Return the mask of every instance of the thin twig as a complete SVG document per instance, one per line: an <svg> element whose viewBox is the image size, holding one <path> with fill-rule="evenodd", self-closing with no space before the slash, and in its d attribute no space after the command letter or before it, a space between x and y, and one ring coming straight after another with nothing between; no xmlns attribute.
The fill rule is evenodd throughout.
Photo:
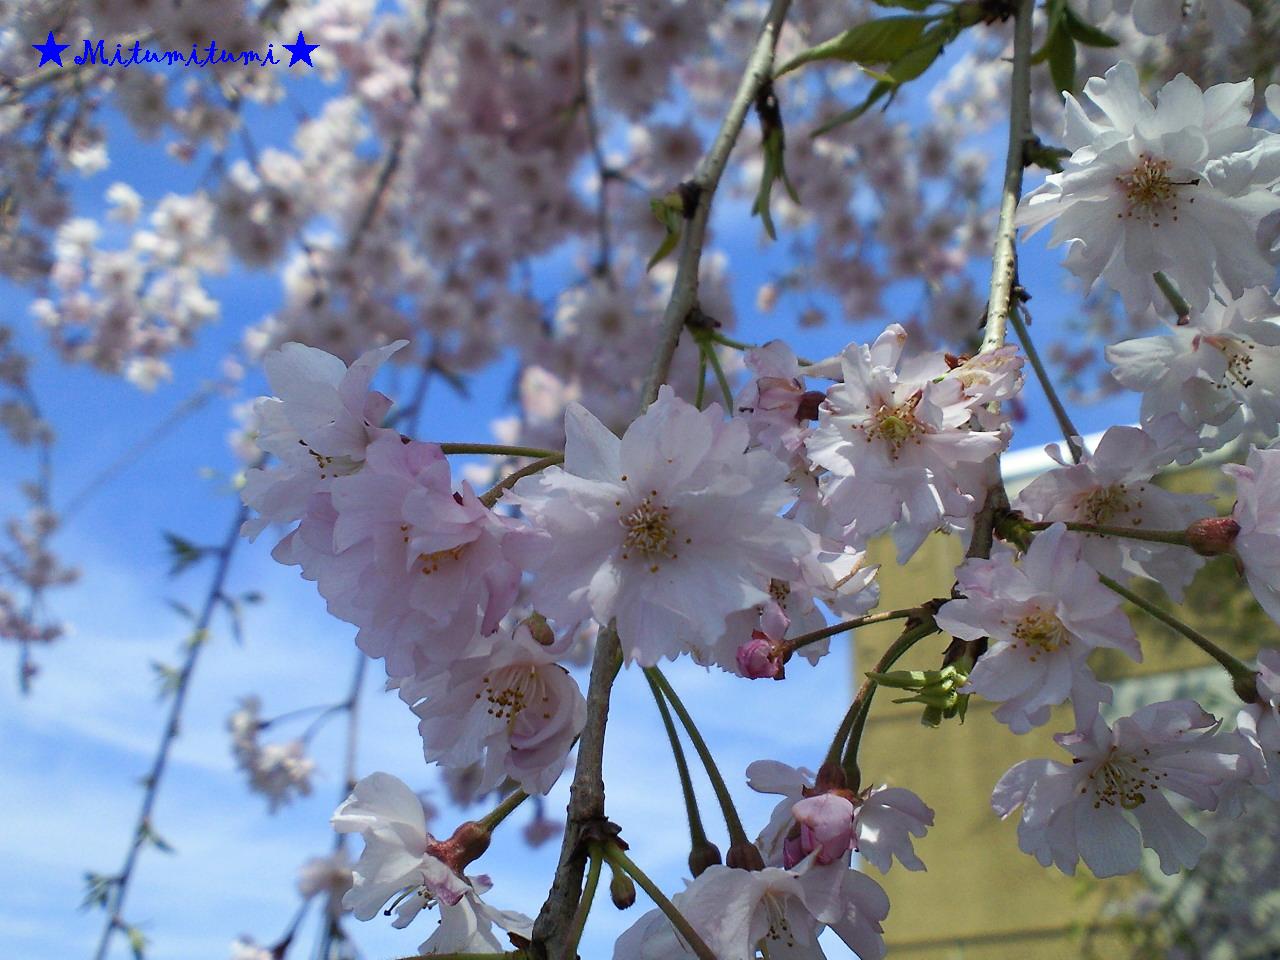
<svg viewBox="0 0 1280 960"><path fill-rule="evenodd" d="M564 455L556 451L531 447L481 443L451 442L445 442L437 444L445 455L490 455L544 459Z"/></svg>
<svg viewBox="0 0 1280 960"><path fill-rule="evenodd" d="M1025 157L1025 146L1030 134L1030 78L1034 0L1019 0L1015 17L1013 62L1011 84L1010 120L1006 162L993 257L993 266L989 292L986 327L980 352L986 353L999 347L1005 342L1006 323L1012 308L1012 294L1017 272L1015 214L1021 195Z"/></svg>
<svg viewBox="0 0 1280 960"><path fill-rule="evenodd" d="M1078 464L1082 460L1084 452L1079 433L1060 398L1036 349L1028 328L1023 319L1023 310L1016 308L1009 315L1009 319L1057 420L1073 461Z"/></svg>
<svg viewBox="0 0 1280 960"><path fill-rule="evenodd" d="M114 933L125 928L122 911L138 857L151 832L150 819L173 744L178 735L183 711L199 657L207 642L207 633L212 617L220 602L234 551L240 540L240 530L248 515L247 507L239 505L228 533L218 552L214 574L193 631L174 691L166 724L152 765L144 781L145 791L128 850L120 872L111 878L111 891L106 920L94 956L95 960L105 960Z"/></svg>
<svg viewBox="0 0 1280 960"><path fill-rule="evenodd" d="M1185 530L1149 530L1070 521L1036 521L1026 524L1029 529L1037 531L1045 530L1058 523L1063 523L1068 530L1089 534L1184 546L1188 546Z"/></svg>
<svg viewBox="0 0 1280 960"><path fill-rule="evenodd" d="M894 620L920 616L929 611L923 605L869 614L844 621L786 640L785 645L791 652L827 638L865 626Z"/></svg>
<svg viewBox="0 0 1280 960"><path fill-rule="evenodd" d="M542 458L515 471L494 485L479 498L486 507L493 507L506 491L516 484L519 480L537 473L549 467L564 463L564 454L556 454L549 457Z"/></svg>
<svg viewBox="0 0 1280 960"><path fill-rule="evenodd" d="M582 109L591 153L599 182L596 199L596 222L598 241L598 254L594 270L612 286L614 282L612 271L612 249L608 194L608 187L612 174L606 162L602 146L598 120L589 82L590 54L587 9L585 2L580 4L577 14L577 36L579 99Z"/></svg>

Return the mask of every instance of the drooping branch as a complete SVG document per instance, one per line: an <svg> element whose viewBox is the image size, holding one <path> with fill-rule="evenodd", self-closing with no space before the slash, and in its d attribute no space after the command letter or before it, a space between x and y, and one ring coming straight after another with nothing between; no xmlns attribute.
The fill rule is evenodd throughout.
<svg viewBox="0 0 1280 960"><path fill-rule="evenodd" d="M183 712L196 666L207 643L208 630L214 613L223 600L224 588L235 549L240 540L240 531L248 515L247 507L239 505L224 541L218 550L212 579L186 648L186 654L173 691L169 713L154 760L144 780L145 790L128 849L120 871L110 878L111 890L105 905L107 915L94 956L95 960L105 960L115 933L127 929L122 912L137 861L143 847L153 835L151 817L173 744L178 736Z"/></svg>

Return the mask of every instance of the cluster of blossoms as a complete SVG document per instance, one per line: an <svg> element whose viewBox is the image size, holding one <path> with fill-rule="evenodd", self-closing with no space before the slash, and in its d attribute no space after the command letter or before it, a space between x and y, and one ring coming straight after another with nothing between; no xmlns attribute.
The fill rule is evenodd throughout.
<svg viewBox="0 0 1280 960"><path fill-rule="evenodd" d="M278 744L262 744L258 734L267 724L260 717L261 703L257 697L250 696L242 699L239 707L228 718L227 724L232 743L232 752L237 764L246 777L251 790L266 797L271 811L276 811L280 806L291 802L298 796L311 794L311 778L315 764L306 754L306 745L300 738Z"/></svg>

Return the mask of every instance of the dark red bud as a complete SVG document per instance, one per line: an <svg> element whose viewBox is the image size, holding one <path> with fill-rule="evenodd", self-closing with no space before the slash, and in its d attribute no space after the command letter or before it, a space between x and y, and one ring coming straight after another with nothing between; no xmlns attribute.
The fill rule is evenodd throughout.
<svg viewBox="0 0 1280 960"><path fill-rule="evenodd" d="M763 870L765 865L759 849L752 843L731 845L726 858L726 865L732 868L754 871Z"/></svg>
<svg viewBox="0 0 1280 960"><path fill-rule="evenodd" d="M1215 517L1198 520L1189 525L1186 531L1187 544L1201 556L1214 556L1231 552L1236 538L1240 530L1240 525L1231 517Z"/></svg>
<svg viewBox="0 0 1280 960"><path fill-rule="evenodd" d="M428 844L426 852L454 870L459 876L463 876L466 867L485 853L489 846L492 832L478 822L469 821L460 825L447 840Z"/></svg>

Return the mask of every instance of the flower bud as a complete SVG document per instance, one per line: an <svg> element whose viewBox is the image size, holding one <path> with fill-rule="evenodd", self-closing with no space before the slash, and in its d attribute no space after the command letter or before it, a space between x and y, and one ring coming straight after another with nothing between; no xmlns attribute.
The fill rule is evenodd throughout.
<svg viewBox="0 0 1280 960"><path fill-rule="evenodd" d="M736 652L736 659L743 676L752 679L767 678L777 680L785 679L784 658L778 644L771 640L763 632L755 631L751 639L741 645Z"/></svg>
<svg viewBox="0 0 1280 960"><path fill-rule="evenodd" d="M1234 547L1234 542L1240 530L1239 524L1232 517L1214 517L1195 521L1186 528L1186 543L1201 556L1214 556L1231 552Z"/></svg>
<svg viewBox="0 0 1280 960"><path fill-rule="evenodd" d="M731 845L726 858L726 865L732 868L756 871L764 869L764 860L759 850L753 843L747 842Z"/></svg>
<svg viewBox="0 0 1280 960"><path fill-rule="evenodd" d="M619 910L624 910L632 906L636 900L636 890L633 880L623 871L611 866L612 872L612 877L609 888L612 902Z"/></svg>
<svg viewBox="0 0 1280 960"><path fill-rule="evenodd" d="M460 876L464 875L465 867L484 854L488 848L491 840L491 831L476 821L467 821L459 826L448 839L428 844L426 852L450 867Z"/></svg>
<svg viewBox="0 0 1280 960"><path fill-rule="evenodd" d="M688 859L688 863L692 875L695 879L708 868L713 865L719 865L722 861L721 855L717 846L709 841L704 839L701 843L696 843L691 850Z"/></svg>
<svg viewBox="0 0 1280 960"><path fill-rule="evenodd" d="M819 419L819 409L826 396L824 392L816 390L811 390L803 393L799 399L796 415L797 421L810 421Z"/></svg>

